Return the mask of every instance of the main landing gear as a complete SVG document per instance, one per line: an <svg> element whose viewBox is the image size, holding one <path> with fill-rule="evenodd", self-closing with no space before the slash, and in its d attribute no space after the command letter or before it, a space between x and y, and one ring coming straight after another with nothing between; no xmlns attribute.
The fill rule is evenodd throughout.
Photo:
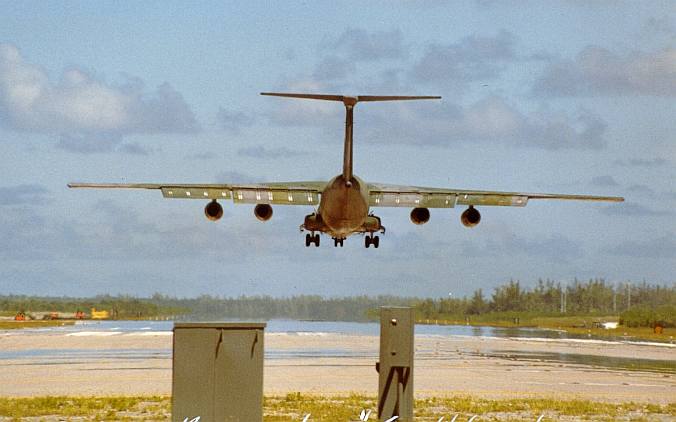
<svg viewBox="0 0 676 422"><path fill-rule="evenodd" d="M372 245L376 248L380 247L379 246L379 236L371 234L367 236L365 236L365 247L368 248Z"/></svg>
<svg viewBox="0 0 676 422"><path fill-rule="evenodd" d="M334 246L336 247L341 246L339 247L343 247L343 243L345 239L343 238L335 238L335 237L333 238L334 242Z"/></svg>
<svg viewBox="0 0 676 422"><path fill-rule="evenodd" d="M319 247L320 243L320 235L318 234L306 234L305 244L307 248L308 247L313 243L315 244L315 247Z"/></svg>

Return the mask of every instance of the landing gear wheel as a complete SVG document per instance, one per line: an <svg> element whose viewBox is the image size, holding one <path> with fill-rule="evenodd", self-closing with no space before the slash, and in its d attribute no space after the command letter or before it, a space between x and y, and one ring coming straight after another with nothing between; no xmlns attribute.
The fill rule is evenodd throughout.
<svg viewBox="0 0 676 422"><path fill-rule="evenodd" d="M371 244L371 240L372 242L371 236L366 236L365 239L365 248L369 248Z"/></svg>
<svg viewBox="0 0 676 422"><path fill-rule="evenodd" d="M379 236L374 236L372 242L374 248L378 248L379 246Z"/></svg>
<svg viewBox="0 0 676 422"><path fill-rule="evenodd" d="M306 234L305 243L306 247L309 247L312 242L312 239L310 234Z"/></svg>
<svg viewBox="0 0 676 422"><path fill-rule="evenodd" d="M314 242L316 247L319 247L320 245L320 235L318 234L317 233L314 237Z"/></svg>
<svg viewBox="0 0 676 422"><path fill-rule="evenodd" d="M337 246L343 247L343 243L344 239L334 238L334 247L339 247Z"/></svg>

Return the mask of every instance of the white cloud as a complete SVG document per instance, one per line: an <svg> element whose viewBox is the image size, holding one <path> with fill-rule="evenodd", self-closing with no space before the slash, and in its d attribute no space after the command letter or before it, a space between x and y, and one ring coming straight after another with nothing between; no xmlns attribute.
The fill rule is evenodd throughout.
<svg viewBox="0 0 676 422"><path fill-rule="evenodd" d="M248 184L261 182L261 179L255 176L248 174L236 171L224 171L219 173L216 177L216 183L235 184L237 183Z"/></svg>
<svg viewBox="0 0 676 422"><path fill-rule="evenodd" d="M198 130L198 125L192 112L181 95L166 82L152 91L147 91L141 81L129 79L124 85L117 86L98 80L82 70L74 68L66 70L58 81L51 81L45 71L37 65L27 62L15 46L8 44L0 44L0 121L10 128L22 131L74 135L87 138L100 133L115 134L192 132Z"/></svg>
<svg viewBox="0 0 676 422"><path fill-rule="evenodd" d="M676 96L676 48L666 48L660 51L652 52L637 51L623 55L617 54L597 46L588 46L580 52L574 60L567 60L551 63L546 69L543 75L535 84L534 92L564 96L613 95L635 95Z"/></svg>
<svg viewBox="0 0 676 422"><path fill-rule="evenodd" d="M427 46L425 53L413 68L412 75L415 80L423 82L450 82L458 84L469 81L488 79L496 77L500 74L506 62L518 59L514 48L516 43L514 35L502 29L496 36L468 36L455 43L447 44L433 43Z"/></svg>
<svg viewBox="0 0 676 422"><path fill-rule="evenodd" d="M526 115L502 98L491 96L465 107L453 104L399 105L395 107L372 112L364 120L369 120L369 134L366 138L379 142L395 142L415 144L451 145L460 142L491 142L516 146L542 148L551 150L566 149L602 149L605 145L604 135L606 123L588 110L580 110L573 116L566 113L539 112Z"/></svg>
<svg viewBox="0 0 676 422"><path fill-rule="evenodd" d="M294 150L284 147L279 147L271 148L261 145L247 147L238 149L237 154L241 156L248 157L266 159L272 159L284 157L292 157L303 156L308 154L306 151Z"/></svg>
<svg viewBox="0 0 676 422"><path fill-rule="evenodd" d="M23 184L23 185L0 187L0 206L10 206L26 204L32 204L43 203L47 201L48 190L44 186L35 184Z"/></svg>
<svg viewBox="0 0 676 422"><path fill-rule="evenodd" d="M676 243L673 233L667 233L666 235L655 239L651 239L643 241L636 241L628 240L620 244L610 248L608 251L612 254L620 256L628 256L632 257L657 259L664 258L672 258L676 257Z"/></svg>
<svg viewBox="0 0 676 422"><path fill-rule="evenodd" d="M490 239L484 239L483 241L475 240L471 242L467 241L463 243L463 255L470 257L499 256L506 255L524 255L541 257L547 261L552 262L567 263L584 256L584 251L580 243L558 234L551 235L543 238L539 237L534 239L511 233L503 233Z"/></svg>
<svg viewBox="0 0 676 422"><path fill-rule="evenodd" d="M606 187L610 187L619 186L619 184L612 176L608 175L605 175L601 176L596 176L592 178L591 183L591 184L595 186Z"/></svg>
<svg viewBox="0 0 676 422"><path fill-rule="evenodd" d="M344 79L352 75L356 72L356 67L355 62L345 58L332 55L322 58L316 66L313 75L314 78L321 81L328 81Z"/></svg>
<svg viewBox="0 0 676 422"><path fill-rule="evenodd" d="M350 28L343 32L337 39L320 43L319 47L320 51L329 50L340 55L353 62L364 61L368 62L389 59L397 59L405 57L407 52L403 42L403 35L400 30L382 31L374 31L370 32L362 29Z"/></svg>
<svg viewBox="0 0 676 422"><path fill-rule="evenodd" d="M660 167L664 166L668 164L667 160L661 157L655 157L653 158L631 158L624 160L616 160L615 164L626 167L636 167L653 168Z"/></svg>
<svg viewBox="0 0 676 422"><path fill-rule="evenodd" d="M226 131L232 134L239 134L243 128L250 127L255 123L255 117L251 114L243 111L226 109L221 106L217 114L217 118L222 128Z"/></svg>
<svg viewBox="0 0 676 422"><path fill-rule="evenodd" d="M601 208L601 212L607 215L616 216L639 217L662 216L669 216L675 214L671 211L665 210L655 210L642 204L628 201L620 204L615 204L612 206L606 206Z"/></svg>

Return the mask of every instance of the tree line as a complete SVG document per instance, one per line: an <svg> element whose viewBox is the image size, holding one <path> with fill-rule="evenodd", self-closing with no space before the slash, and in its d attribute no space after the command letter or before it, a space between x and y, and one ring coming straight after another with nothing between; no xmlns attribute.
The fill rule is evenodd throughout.
<svg viewBox="0 0 676 422"><path fill-rule="evenodd" d="M671 286L645 283L609 283L601 279L592 279L585 282L576 280L570 284L540 279L531 287L523 287L519 281L513 280L495 288L489 296L478 288L470 297L454 298L427 298L384 296L359 296L331 298L314 295L304 295L282 298L259 296L222 297L205 295L194 298L177 298L157 293L149 298L139 298L127 295L117 296L102 295L91 298L59 298L9 295L0 297L0 312L58 311L63 312L87 311L93 307L111 312L112 317L121 319L165 317L180 319L248 319L263 320L279 318L307 320L362 321L377 319L379 306L413 306L419 319L462 319L480 316L497 319L527 314L531 316L588 315L619 316L623 323L630 326L649 326L658 322L667 326L676 326L676 283Z"/></svg>
<svg viewBox="0 0 676 422"><path fill-rule="evenodd" d="M490 297L486 296L482 289L477 289L471 297L456 298L428 299L418 304L417 309L419 315L426 318L490 315L498 316L503 315L516 316L520 313L526 313L531 316L587 315L592 316L619 316L622 324L633 326L649 326L659 322L668 326L676 326L676 284L669 286L656 284L627 282L619 283L609 283L602 279L591 279L586 282L575 280L569 284L548 280L539 279L532 288L524 288L519 281L512 280L495 288Z"/></svg>
<svg viewBox="0 0 676 422"><path fill-rule="evenodd" d="M19 295L2 295L0 299L0 311L4 314L14 314L20 312L29 314L33 312L56 312L73 313L79 311L87 313L93 308L108 311L113 319L144 319L158 317L166 317L190 313L188 308L166 306L147 299L124 295L113 296L109 295L99 295L92 298L46 297Z"/></svg>

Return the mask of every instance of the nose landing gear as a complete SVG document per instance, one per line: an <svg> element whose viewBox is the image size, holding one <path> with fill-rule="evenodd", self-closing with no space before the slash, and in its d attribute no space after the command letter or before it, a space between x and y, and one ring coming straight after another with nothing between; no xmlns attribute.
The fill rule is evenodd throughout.
<svg viewBox="0 0 676 422"><path fill-rule="evenodd" d="M337 246L343 247L343 243L345 239L343 238L337 238L335 237L333 238L334 242L334 247L339 247Z"/></svg>

